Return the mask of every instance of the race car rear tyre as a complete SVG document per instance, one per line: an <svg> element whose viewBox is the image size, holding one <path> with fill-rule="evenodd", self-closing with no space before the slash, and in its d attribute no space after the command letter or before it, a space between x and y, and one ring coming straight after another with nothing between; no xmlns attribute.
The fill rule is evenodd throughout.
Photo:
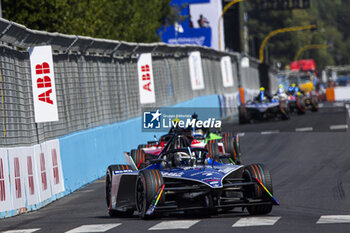
<svg viewBox="0 0 350 233"><path fill-rule="evenodd" d="M243 175L244 179L249 182L254 182L256 177L267 189L271 194L273 193L271 176L269 171L264 165L260 164L252 164L246 166ZM270 201L270 198L266 191L261 188L258 184L254 184L254 185L249 187L244 194L246 198L255 199L261 199L264 201ZM247 207L248 212L252 215L260 215L270 213L272 209L272 204L266 204L264 205L252 205Z"/></svg>
<svg viewBox="0 0 350 233"><path fill-rule="evenodd" d="M217 155L218 155L220 154L219 149L219 148L218 144L216 140L209 140L206 145L206 148L208 152L208 157L213 158Z"/></svg>
<svg viewBox="0 0 350 233"><path fill-rule="evenodd" d="M249 124L250 122L250 120L246 109L242 106L238 107L239 109L239 124Z"/></svg>
<svg viewBox="0 0 350 233"><path fill-rule="evenodd" d="M147 215L146 213L149 208L151 204L157 197L158 192L162 187L164 185L164 181L162 175L159 170L148 169L146 170L139 171L139 175L136 182L136 204L139 214L142 219L151 219L155 215ZM165 200L164 193L162 193L158 201L158 205L162 204Z"/></svg>
<svg viewBox="0 0 350 233"><path fill-rule="evenodd" d="M285 102L280 101L280 109L281 119L284 120L289 120L290 118L290 109L288 103L283 103Z"/></svg>
<svg viewBox="0 0 350 233"><path fill-rule="evenodd" d="M312 102L311 111L313 112L317 112L319 108L318 105L318 98L315 96L312 97Z"/></svg>
<svg viewBox="0 0 350 233"><path fill-rule="evenodd" d="M233 136L232 133L229 132L225 132L223 136L223 140L225 151L225 153L229 153L231 155L231 159L233 160L235 164L241 164L239 146L237 141L237 137Z"/></svg>
<svg viewBox="0 0 350 233"><path fill-rule="evenodd" d="M143 149L140 148L136 150L131 150L131 151L130 155L134 162L137 169L144 169L142 168L146 167L146 155Z"/></svg>
<svg viewBox="0 0 350 233"><path fill-rule="evenodd" d="M297 114L300 115L301 115L305 114L306 110L305 104L305 100L303 98L297 97L296 103L297 109Z"/></svg>
<svg viewBox="0 0 350 233"><path fill-rule="evenodd" d="M109 209L109 215L112 217L129 217L133 216L134 210L132 209L128 209L124 211L120 211L118 210L112 209L111 199L112 181L113 173L114 171L131 170L131 167L128 165L110 165L107 170L106 177L105 187L106 195L106 200L107 206Z"/></svg>

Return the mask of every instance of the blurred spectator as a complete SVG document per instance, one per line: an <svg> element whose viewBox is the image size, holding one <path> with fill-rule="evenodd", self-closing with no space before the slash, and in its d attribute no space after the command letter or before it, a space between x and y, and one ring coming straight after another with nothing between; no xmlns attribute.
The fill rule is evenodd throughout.
<svg viewBox="0 0 350 233"><path fill-rule="evenodd" d="M203 15L201 14L197 22L198 22L199 27L202 27L200 28L205 27L209 27L209 20L208 22L207 18L203 17Z"/></svg>

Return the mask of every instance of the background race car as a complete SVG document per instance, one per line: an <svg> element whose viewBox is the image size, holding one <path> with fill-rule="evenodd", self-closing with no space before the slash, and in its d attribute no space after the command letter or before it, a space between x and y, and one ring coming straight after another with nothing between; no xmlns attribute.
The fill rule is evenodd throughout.
<svg viewBox="0 0 350 233"><path fill-rule="evenodd" d="M249 101L245 104L239 106L239 123L241 124L250 123L251 121L258 120L258 121L279 118L284 120L288 120L290 118L289 113L289 108L287 100L283 99L279 99L279 97L277 97L271 101L267 100L262 102L258 101Z"/></svg>
<svg viewBox="0 0 350 233"><path fill-rule="evenodd" d="M218 154L225 154L229 155L228 163L241 164L241 155L238 135L229 132L221 133L213 133L207 130L207 134L203 130L192 130L179 128L175 130L171 130L171 133L164 135L158 140L154 141L150 141L146 144L142 144L138 146L138 149L134 149L129 153L125 152L124 154L129 161L130 157L135 168L140 169L148 165L150 161L158 156L163 152L173 149L183 148L184 147L205 148L214 151Z"/></svg>

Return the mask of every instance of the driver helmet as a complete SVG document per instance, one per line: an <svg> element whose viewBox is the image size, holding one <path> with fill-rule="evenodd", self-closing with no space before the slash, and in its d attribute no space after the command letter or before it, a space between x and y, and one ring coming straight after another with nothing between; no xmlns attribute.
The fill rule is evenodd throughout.
<svg viewBox="0 0 350 233"><path fill-rule="evenodd" d="M193 133L193 137L196 137L194 138L199 137L203 137L204 135L204 133L202 129L196 129Z"/></svg>
<svg viewBox="0 0 350 233"><path fill-rule="evenodd" d="M278 88L279 94L283 94L284 90L283 85L281 84L279 84L279 90Z"/></svg>

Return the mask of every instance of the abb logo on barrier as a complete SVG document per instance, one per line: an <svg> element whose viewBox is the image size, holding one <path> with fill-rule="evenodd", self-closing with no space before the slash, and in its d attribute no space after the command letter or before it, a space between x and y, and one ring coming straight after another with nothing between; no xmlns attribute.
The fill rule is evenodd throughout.
<svg viewBox="0 0 350 233"><path fill-rule="evenodd" d="M149 65L143 65L145 66L141 66L142 77L142 81L147 83L143 85L143 89L148 91L151 92L150 86L151 82L150 67Z"/></svg>
<svg viewBox="0 0 350 233"><path fill-rule="evenodd" d="M22 197L21 181L20 172L20 168L19 159L20 158L16 157L14 159L14 174L15 182L16 198L18 199Z"/></svg>
<svg viewBox="0 0 350 233"><path fill-rule="evenodd" d="M52 159L53 167L54 183L55 185L59 184L59 169L58 164L57 153L56 149L53 149L51 150L52 154Z"/></svg>
<svg viewBox="0 0 350 233"><path fill-rule="evenodd" d="M32 158L31 156L27 156L27 161L28 177L28 181L29 191L30 195L34 195L35 194L34 185L33 168L32 162Z"/></svg>
<svg viewBox="0 0 350 233"><path fill-rule="evenodd" d="M50 67L48 63L46 62L41 63L43 64L37 64L35 67L35 73L37 76L37 80L36 78L37 84L37 88L41 88L39 89L46 88L51 88L45 91L44 89L42 93L38 95L38 100L41 101L45 102L49 104L53 104L53 102L50 98L50 94L52 93L52 85L50 76Z"/></svg>
<svg viewBox="0 0 350 233"><path fill-rule="evenodd" d="M46 173L45 158L44 153L40 153L40 165L42 186L42 190L47 190L47 178Z"/></svg>
<svg viewBox="0 0 350 233"><path fill-rule="evenodd" d="M5 201L6 199L5 189L4 170L3 161L4 160L0 159L0 202Z"/></svg>

